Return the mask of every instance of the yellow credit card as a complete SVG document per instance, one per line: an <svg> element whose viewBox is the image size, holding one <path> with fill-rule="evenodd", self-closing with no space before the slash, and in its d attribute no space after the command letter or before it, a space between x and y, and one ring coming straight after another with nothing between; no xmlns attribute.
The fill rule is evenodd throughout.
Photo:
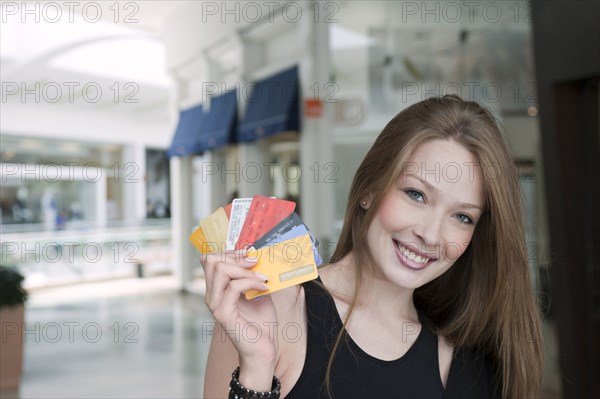
<svg viewBox="0 0 600 399"><path fill-rule="evenodd" d="M285 288L312 280L318 277L317 267L314 258L311 239L309 233L298 237L256 250L247 251L247 257L254 257L258 259L257 264L251 269L255 272L262 273L268 277L267 285L270 289L263 291L249 290L244 293L247 299L251 299L263 295Z"/></svg>
<svg viewBox="0 0 600 399"><path fill-rule="evenodd" d="M215 212L200 221L200 226L202 229L207 243L211 244L215 244L219 247L225 247L229 223L229 220L223 207L219 207Z"/></svg>
<svg viewBox="0 0 600 399"><path fill-rule="evenodd" d="M202 228L198 227L189 237L189 239L193 244L201 253L206 255L209 254L214 254L220 252L220 247L216 243L212 243L207 241Z"/></svg>

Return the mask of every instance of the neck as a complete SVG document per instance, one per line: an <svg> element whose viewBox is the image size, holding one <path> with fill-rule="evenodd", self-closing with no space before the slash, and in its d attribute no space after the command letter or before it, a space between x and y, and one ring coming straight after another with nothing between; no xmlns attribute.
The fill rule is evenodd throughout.
<svg viewBox="0 0 600 399"><path fill-rule="evenodd" d="M363 264L364 269L360 269L361 265L357 265L356 259L353 253L351 252L338 262L331 265L337 272L334 279L332 288L350 301L355 290L356 272L362 272L362 276L359 290L359 298L356 307L359 309L363 308L376 313L389 315L392 308L394 314L402 319L407 319L411 320L418 319L417 311L414 305L413 298L414 289L409 289L401 287L389 281L374 266L370 272Z"/></svg>

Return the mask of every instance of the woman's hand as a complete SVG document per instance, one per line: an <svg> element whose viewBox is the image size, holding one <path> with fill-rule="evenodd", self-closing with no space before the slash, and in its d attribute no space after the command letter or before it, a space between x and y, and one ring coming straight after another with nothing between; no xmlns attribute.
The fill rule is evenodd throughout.
<svg viewBox="0 0 600 399"><path fill-rule="evenodd" d="M242 293L251 289L263 291L269 288L264 283L266 276L249 270L256 264L256 259L245 258L245 251L228 252L202 256L202 262L205 274L206 284L205 302L216 320L226 333L238 352L240 363L240 382L246 387L259 391L269 391L278 354L277 314L270 294L248 301Z"/></svg>

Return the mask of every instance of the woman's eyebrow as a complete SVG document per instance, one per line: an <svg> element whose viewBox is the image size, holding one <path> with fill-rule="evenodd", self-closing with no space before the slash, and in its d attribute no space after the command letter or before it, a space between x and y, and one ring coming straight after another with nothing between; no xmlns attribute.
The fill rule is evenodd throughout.
<svg viewBox="0 0 600 399"><path fill-rule="evenodd" d="M435 194L439 194L439 190L428 182L421 178L417 175L413 174L408 174L405 176L411 177L417 180L423 184L427 189ZM481 211L483 210L481 206L474 204L466 202L458 202L454 204L457 205L455 206L462 208L472 208L477 209Z"/></svg>

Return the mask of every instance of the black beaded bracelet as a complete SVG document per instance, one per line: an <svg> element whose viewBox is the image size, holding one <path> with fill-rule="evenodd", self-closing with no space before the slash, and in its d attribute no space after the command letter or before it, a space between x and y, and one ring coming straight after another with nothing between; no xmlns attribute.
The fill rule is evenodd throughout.
<svg viewBox="0 0 600 399"><path fill-rule="evenodd" d="M239 377L240 367L238 366L232 374L232 379L229 385L229 392L228 399L279 399L280 395L281 383L274 375L271 390L267 392L258 392L245 387L238 381Z"/></svg>

